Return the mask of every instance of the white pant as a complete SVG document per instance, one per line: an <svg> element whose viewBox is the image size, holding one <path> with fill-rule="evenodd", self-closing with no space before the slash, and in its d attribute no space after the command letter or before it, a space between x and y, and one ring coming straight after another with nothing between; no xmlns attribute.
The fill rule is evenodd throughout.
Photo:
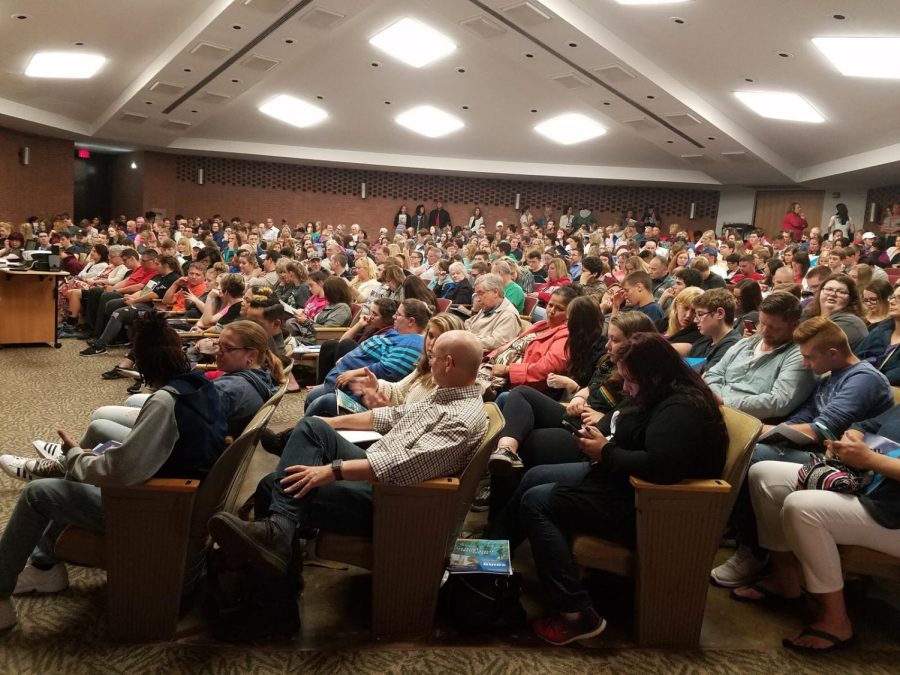
<svg viewBox="0 0 900 675"><path fill-rule="evenodd" d="M124 406L103 406L97 409L92 415L88 427L79 443L81 447L90 449L101 443L111 440L122 442L132 429L142 406L150 396L145 394L140 394L129 397Z"/></svg>
<svg viewBox="0 0 900 675"><path fill-rule="evenodd" d="M775 461L763 461L751 466L748 477L751 496L758 523L760 546L773 551L793 551L802 565L808 591L815 593L829 593L843 589L843 577L837 545L857 545L900 557L900 531L882 527L867 513L856 496L821 490L795 490L800 464Z"/></svg>

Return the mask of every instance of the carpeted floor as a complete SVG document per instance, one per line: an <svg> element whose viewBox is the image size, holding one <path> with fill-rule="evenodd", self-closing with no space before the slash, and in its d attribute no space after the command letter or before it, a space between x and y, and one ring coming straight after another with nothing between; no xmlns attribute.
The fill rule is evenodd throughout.
<svg viewBox="0 0 900 675"><path fill-rule="evenodd" d="M148 645L116 645L106 639L105 574L92 570L71 567L71 588L59 595L22 597L18 602L20 625L0 637L0 673L133 673L144 672L245 673L317 672L324 673L453 673L748 672L896 672L900 661L900 604L883 600L896 597L896 588L877 585L867 598L861 594L851 597L852 613L860 640L851 650L821 658L793 654L780 647L780 638L797 630L801 617L731 602L723 589L711 589L700 650L683 652L634 649L620 605L629 602L610 598L602 609L610 617L610 628L602 636L578 647L555 649L543 645L527 632L469 638L443 626L427 642L398 644L371 642L367 632L368 576L356 570L309 567L301 615L304 627L292 642L239 647L217 644L202 628L178 642ZM33 455L32 438L54 439L58 427L78 438L91 412L100 405L124 401L128 380L102 381L98 374L114 365L123 350L91 358L78 357L82 342L67 340L59 351L45 347L0 349L0 416L3 432L0 452ZM0 473L0 524L6 523L22 485ZM302 394L288 395L275 415L274 425L293 424L302 412ZM261 451L254 461L247 488L272 465L272 458ZM533 612L537 606L529 599L527 608ZM521 565L527 581L527 560Z"/></svg>

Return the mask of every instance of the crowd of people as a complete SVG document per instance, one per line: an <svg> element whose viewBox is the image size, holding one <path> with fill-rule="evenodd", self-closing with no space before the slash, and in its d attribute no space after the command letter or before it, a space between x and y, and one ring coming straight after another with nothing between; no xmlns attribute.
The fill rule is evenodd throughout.
<svg viewBox="0 0 900 675"><path fill-rule="evenodd" d="M81 356L101 356L116 345L131 348L102 378L115 379L136 368L154 393L96 410L82 440L34 441L41 459L3 455L0 469L28 483L0 543L0 626L16 623L12 594L67 587L64 565L53 557L52 542L62 523L100 528L98 485L136 483L174 468L203 476L227 432L233 435L291 373L283 372L297 348L321 342L326 328L346 329L320 347L315 387L306 392L305 414L292 430L264 437L265 448L281 456L277 471L260 484L256 521L221 512L209 524L218 546L267 578L288 573L297 535L318 528L362 535L371 533L373 481L405 485L462 471L485 435L488 423L481 402L496 400L507 420L489 460L491 480L479 491L473 509L489 511L485 537L529 542L549 612L534 621L536 635L557 646L596 635L607 625L571 562L570 535L585 532L633 546L636 520L630 476L662 483L721 476L728 440L720 404L762 419L766 432L786 423L805 439L800 447L784 439L758 444L729 524L737 544L733 557L711 571L711 580L742 602L798 598L804 588L818 600L819 614L799 634L785 638L786 647L820 651L844 646L854 635L843 601L838 544L859 544L900 557L900 458L867 446L867 432L900 438L900 417L890 385L900 385L900 295L886 270L900 261L890 222L878 233L856 229L841 203L825 229L808 226L799 204L792 204L776 237L752 228L688 232L675 222L665 226L657 209L631 210L606 225L586 209L522 209L513 220L489 226L480 207L458 224L438 200L433 209L400 207L392 224L371 232L357 224L182 217L101 222L0 224L4 257L18 257L22 249L58 246L70 279L59 286L60 337L87 340ZM181 397L169 392L182 380L206 395L205 454L183 456ZM868 487L849 493L797 488L798 475L810 459L837 462ZM375 430L383 436L366 450L344 440L337 430ZM164 429L147 456L132 457L150 425ZM203 361L214 361L210 388L187 372Z"/></svg>

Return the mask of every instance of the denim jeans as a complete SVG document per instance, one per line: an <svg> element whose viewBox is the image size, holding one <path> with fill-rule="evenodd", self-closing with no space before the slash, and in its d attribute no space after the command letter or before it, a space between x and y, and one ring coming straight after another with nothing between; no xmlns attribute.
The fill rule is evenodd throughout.
<svg viewBox="0 0 900 675"><path fill-rule="evenodd" d="M591 598L579 580L577 571L573 562L569 537L554 519L551 498L552 490L557 482L571 482L581 480L589 471L589 462L537 466L526 473L508 505L496 522L490 525L485 532L485 539L509 539L511 550L517 547L527 535L531 544L532 554L539 577L555 609L567 612L581 611L591 606Z"/></svg>
<svg viewBox="0 0 900 675"><path fill-rule="evenodd" d="M313 466L329 465L335 459L349 460L366 458L364 450L345 440L323 420L313 417L304 417L297 424L290 436L272 480L272 498L270 510L292 519L301 527L312 527L346 535L366 536L372 533L372 486L366 481L338 481L312 490L303 499L296 499L282 490L280 482L285 475L285 468L296 465Z"/></svg>
<svg viewBox="0 0 900 675"><path fill-rule="evenodd" d="M29 558L41 566L51 566L60 561L52 554L56 540L66 525L73 525L97 532L104 532L104 523L100 488L70 480L53 478L36 480L26 485L20 494L13 512L0 540L0 598L9 598L12 594L19 574L25 566Z"/></svg>
<svg viewBox="0 0 900 675"><path fill-rule="evenodd" d="M305 414L310 415L309 410L313 403L319 398L328 395L333 395L335 390L334 386L329 383L323 383L316 386L307 393L305 401Z"/></svg>
<svg viewBox="0 0 900 675"><path fill-rule="evenodd" d="M337 416L337 396L333 393L327 393L316 397L311 403L307 398L304 415L307 417L333 417Z"/></svg>

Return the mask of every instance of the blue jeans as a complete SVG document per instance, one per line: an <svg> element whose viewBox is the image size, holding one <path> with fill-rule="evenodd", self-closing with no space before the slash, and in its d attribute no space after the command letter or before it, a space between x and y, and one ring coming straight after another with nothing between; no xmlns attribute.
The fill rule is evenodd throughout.
<svg viewBox="0 0 900 675"><path fill-rule="evenodd" d="M366 458L365 451L344 439L323 420L313 417L304 417L297 424L291 434L272 479L272 498L270 510L293 520L301 527L311 527L346 535L367 536L372 533L372 486L366 481L338 481L312 490L303 498L298 500L283 491L280 481L285 475L285 468L296 465L313 466L329 465L335 459L349 460Z"/></svg>
<svg viewBox="0 0 900 675"><path fill-rule="evenodd" d="M554 607L560 611L570 612L581 611L590 607L592 603L588 593L581 583L573 561L569 536L555 521L551 501L551 494L556 482L573 482L581 480L589 472L589 462L537 466L526 472L510 503L495 523L488 528L484 537L492 539L510 539L511 550L518 546L527 534L531 544L532 554L539 577Z"/></svg>
<svg viewBox="0 0 900 675"><path fill-rule="evenodd" d="M324 396L330 395L334 396L335 387L331 384L326 382L316 386L307 393L305 401L305 413L308 417L316 413L310 413L309 411L316 400Z"/></svg>
<svg viewBox="0 0 900 675"><path fill-rule="evenodd" d="M326 393L316 397L311 403L307 397L304 417L333 417L337 416L337 396L333 393Z"/></svg>
<svg viewBox="0 0 900 675"><path fill-rule="evenodd" d="M57 537L68 524L97 532L104 532L104 518L102 509L100 487L63 479L52 478L36 480L26 485L19 497L10 519L0 539L0 598L9 598L12 594L19 574L25 566L29 558L40 566L47 567L60 562L52 553Z"/></svg>

